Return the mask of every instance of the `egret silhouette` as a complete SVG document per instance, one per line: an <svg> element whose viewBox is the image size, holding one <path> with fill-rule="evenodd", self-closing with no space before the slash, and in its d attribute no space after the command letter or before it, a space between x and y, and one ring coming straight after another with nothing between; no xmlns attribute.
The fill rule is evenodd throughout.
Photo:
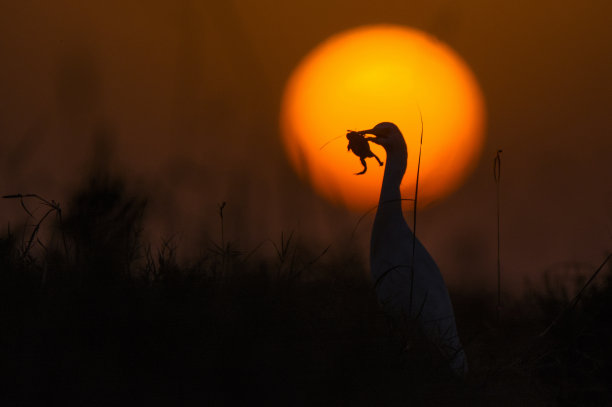
<svg viewBox="0 0 612 407"><path fill-rule="evenodd" d="M384 122L369 130L360 131L361 134L375 135L366 139L384 147L387 157L382 186L371 238L370 257L371 274L376 284L377 296L384 310L396 320L413 322L448 361L450 368L461 377L467 373L467 361L457 331L452 304L442 276L435 262L426 249L414 235L405 220L402 212L400 186L407 164L407 147L402 134L394 123Z"/></svg>

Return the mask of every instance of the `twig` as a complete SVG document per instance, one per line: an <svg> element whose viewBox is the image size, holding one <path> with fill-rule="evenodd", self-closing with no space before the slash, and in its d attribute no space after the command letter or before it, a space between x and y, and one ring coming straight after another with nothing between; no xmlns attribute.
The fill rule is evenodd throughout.
<svg viewBox="0 0 612 407"><path fill-rule="evenodd" d="M558 315L552 322L539 336L540 337L544 336L561 320L564 315L575 307L581 298L582 295L585 290L591 283L603 268L608 261L612 258L612 254L609 254L600 266L599 266L580 290L574 297Z"/></svg>
<svg viewBox="0 0 612 407"><path fill-rule="evenodd" d="M292 230L289 235L286 241L284 237L284 232L281 231L281 235L280 248L276 244L275 242L270 239L268 239L272 244L277 254L277 256L281 265L285 262L289 249L292 240L294 235L294 230Z"/></svg>
<svg viewBox="0 0 612 407"><path fill-rule="evenodd" d="M275 244L269 239L268 239L261 241L258 245L249 252L246 255L242 261L246 263L249 260L251 256L255 254L263 245L269 241L273 243L271 244Z"/></svg>
<svg viewBox="0 0 612 407"><path fill-rule="evenodd" d="M383 202L374 206L366 211L358 220L355 225L351 234L351 239L353 238L358 227L365 217L375 210L381 205L383 205L389 203L400 201L414 201L414 199L404 198L400 198L402 199L395 199Z"/></svg>
<svg viewBox="0 0 612 407"><path fill-rule="evenodd" d="M221 221L221 247L225 249L224 230L224 218L223 211L226 205L225 201L218 205L220 219Z"/></svg>
<svg viewBox="0 0 612 407"><path fill-rule="evenodd" d="M59 203L53 200L48 200L37 194L12 194L1 196L5 199L19 199L22 207L29 217L34 218L32 213L25 204L24 198L36 198L44 205L50 208L42 217L35 226L26 247L22 254L25 258L31 248L31 247L43 221L46 219L51 212L56 212L61 229L64 248L67 256L68 252L67 244L63 228L61 213L61 209Z"/></svg>
<svg viewBox="0 0 612 407"><path fill-rule="evenodd" d="M24 251L22 255L25 256L29 251L31 247L35 237L37 234L43 221L47 218L48 215L54 211L54 209L49 209L45 214L39 221L35 226L34 230L33 230L25 250Z"/></svg>
<svg viewBox="0 0 612 407"><path fill-rule="evenodd" d="M341 135L339 136L338 136L334 138L333 138L322 145L319 149L320 150L321 150L325 147L330 143L333 141L338 139L339 138L343 137L345 136Z"/></svg>
<svg viewBox="0 0 612 407"><path fill-rule="evenodd" d="M308 263L308 265L309 267L313 265L326 254L331 247L332 245L330 244L316 257Z"/></svg>

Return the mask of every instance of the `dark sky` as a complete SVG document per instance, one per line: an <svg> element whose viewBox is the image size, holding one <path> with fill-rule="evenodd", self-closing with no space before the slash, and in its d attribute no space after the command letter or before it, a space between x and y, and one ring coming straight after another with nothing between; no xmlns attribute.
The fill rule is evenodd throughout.
<svg viewBox="0 0 612 407"><path fill-rule="evenodd" d="M446 200L421 212L418 234L435 257L448 281L493 289L495 274L495 187L491 168L496 149L503 149L502 176L502 257L504 273L518 287L526 275L534 279L545 270L572 263L595 267L612 246L612 120L610 114L612 91L612 4L608 1L402 1L171 1L20 1L0 4L0 193L35 192L63 202L87 173L102 139L112 147L111 168L150 196L151 230L158 234L177 233L185 250L197 248L205 238L218 238L217 204L227 200L226 223L228 234L247 250L266 238L279 239L281 231L293 230L316 250L331 244L338 249L347 243L360 214L332 207L312 194L288 166L278 134L279 103L285 81L303 56L325 38L342 30L372 23L402 24L424 30L450 45L464 58L480 82L487 104L487 138L482 159L464 186ZM371 222L370 216L357 228L356 242L366 248ZM6 223L18 213L13 202L0 202L0 221Z"/></svg>

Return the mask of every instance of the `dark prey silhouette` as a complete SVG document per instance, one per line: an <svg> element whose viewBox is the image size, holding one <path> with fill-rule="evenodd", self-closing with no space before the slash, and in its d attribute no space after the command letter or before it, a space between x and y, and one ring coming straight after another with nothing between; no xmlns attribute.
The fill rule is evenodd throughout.
<svg viewBox="0 0 612 407"><path fill-rule="evenodd" d="M367 170L367 165L365 159L369 157L374 157L378 162L380 166L383 166L383 162L372 152L367 139L374 139L372 138L367 138L360 132L348 131L346 136L349 141L347 148L347 152L352 150L354 154L358 156L364 168L361 172L355 173L355 175L360 175L364 174Z"/></svg>

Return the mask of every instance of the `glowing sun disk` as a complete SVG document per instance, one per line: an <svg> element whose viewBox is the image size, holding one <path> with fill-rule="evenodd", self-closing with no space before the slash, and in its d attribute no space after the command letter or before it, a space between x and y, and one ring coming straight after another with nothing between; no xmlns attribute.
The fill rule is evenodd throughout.
<svg viewBox="0 0 612 407"><path fill-rule="evenodd" d="M420 134L419 106L423 114L424 132L418 200L425 205L443 197L458 188L474 166L483 145L484 105L482 96L474 75L460 57L446 45L420 31L393 25L378 25L358 28L331 37L306 56L292 74L286 86L281 109L281 132L288 155L297 172L311 183L317 192L331 201L355 210L363 210L376 205L384 170L372 159L368 159L368 172L360 176L352 175L362 169L358 158L346 150L346 138L341 138L320 149L322 145L336 137L345 135L347 129L359 130L371 128L379 122L390 121L398 125L406 140L409 152L408 167L401 188L403 197L413 196ZM384 161L386 156L380 147L371 144L373 152Z"/></svg>

